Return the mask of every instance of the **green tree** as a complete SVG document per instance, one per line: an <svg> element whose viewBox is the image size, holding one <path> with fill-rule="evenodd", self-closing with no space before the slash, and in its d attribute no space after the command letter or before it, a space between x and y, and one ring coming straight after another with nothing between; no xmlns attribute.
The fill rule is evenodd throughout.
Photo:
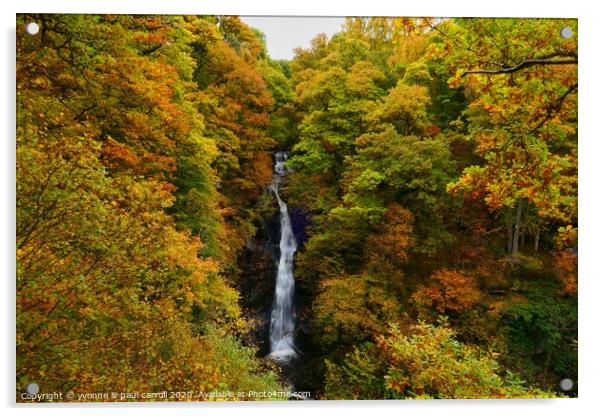
<svg viewBox="0 0 602 416"><path fill-rule="evenodd" d="M446 324L435 326L420 323L412 327L412 335L405 335L400 332L399 328L393 325L387 335L379 339L378 348L360 348L347 355L344 364L340 366L328 365L326 397L331 399L376 398L380 397L413 399L452 398L509 398L554 397L550 394L536 389L525 388L521 380L514 374L501 375L498 363L487 353L454 340L454 333Z"/></svg>

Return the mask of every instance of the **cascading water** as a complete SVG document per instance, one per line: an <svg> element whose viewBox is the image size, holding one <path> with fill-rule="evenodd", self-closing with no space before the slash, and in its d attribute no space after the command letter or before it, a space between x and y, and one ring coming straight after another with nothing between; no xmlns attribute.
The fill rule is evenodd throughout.
<svg viewBox="0 0 602 416"><path fill-rule="evenodd" d="M287 154L283 152L276 152L273 181L270 188L276 197L280 208L281 235L279 247L280 251L280 257L277 272L276 286L273 307L271 312L270 329L270 355L274 360L286 362L297 355L295 348L293 335L294 331L295 321L293 306L294 285L293 268L293 260L297 245L286 203L282 201L278 192L283 177L287 172L284 164L287 158Z"/></svg>

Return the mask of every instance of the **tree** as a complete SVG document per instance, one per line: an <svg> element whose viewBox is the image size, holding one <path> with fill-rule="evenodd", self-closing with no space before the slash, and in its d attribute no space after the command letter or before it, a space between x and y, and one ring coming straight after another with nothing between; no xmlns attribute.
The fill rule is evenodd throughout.
<svg viewBox="0 0 602 416"><path fill-rule="evenodd" d="M434 309L440 313L460 313L472 309L481 299L482 295L474 278L461 272L452 270L443 269L434 273L431 277L435 284L421 288L412 295L412 299L421 310L431 311Z"/></svg>
<svg viewBox="0 0 602 416"><path fill-rule="evenodd" d="M577 155L576 140L577 38L563 39L558 34L561 27L568 26L575 30L576 21L558 19L519 21L512 19L468 19L463 21L441 23L436 30L445 34L441 41L432 45L431 52L434 56L442 56L455 70L455 76L450 79L451 86L459 86L462 81L472 99L467 114L469 122L468 138L476 143L475 152L482 159L480 164L466 168L461 178L449 186L449 192L461 194L468 198L483 198L492 211L513 210L515 215L508 215L509 239L509 251L516 256L527 203L544 222L560 221L566 223L574 223L576 216L576 177Z"/></svg>
<svg viewBox="0 0 602 416"><path fill-rule="evenodd" d="M198 112L203 96L192 81L194 66L191 56L194 25L181 16L134 16L40 15L32 17L42 25L39 37L19 33L17 43L17 346L17 391L21 392L29 382L39 382L48 391L98 392L103 391L211 391L219 385L227 389L280 389L275 373L254 358L255 349L242 347L233 335L246 327L238 303L238 295L220 272L232 257L215 254L223 249L225 236L213 163L217 155L215 140L203 134L203 115ZM19 15L19 24L32 18Z"/></svg>
<svg viewBox="0 0 602 416"><path fill-rule="evenodd" d="M388 203L398 203L413 213L423 212L424 217L415 219L414 229L417 236L413 250L424 253L434 254L438 247L450 241L450 236L445 230L442 223L443 206L445 199L445 186L449 181L453 163L450 159L449 150L445 142L439 138L423 138L415 136L404 136L397 132L391 124L384 124L372 132L359 136L356 141L357 148L356 155L347 159L348 168L344 179L348 190L343 198L346 203L364 207L381 208Z"/></svg>
<svg viewBox="0 0 602 416"><path fill-rule="evenodd" d="M380 338L376 348L366 345L348 354L343 365L337 366L327 362L327 383L325 396L330 399L377 398L385 397L394 399L509 398L554 397L540 390L525 388L522 381L512 372L501 376L499 365L490 354L454 340L454 332L445 324L435 326L422 323L412 326L412 333L408 335L402 334L397 326L392 325L388 333Z"/></svg>
<svg viewBox="0 0 602 416"><path fill-rule="evenodd" d="M385 379L385 386L398 397L433 398L518 397L550 397L550 395L538 390L525 389L519 378L509 372L505 377L499 375L499 367L496 361L485 353L469 346L464 345L453 339L454 332L444 324L436 327L431 325L419 324L414 327L414 334L405 337L397 328L392 327L388 337L381 338L380 345L389 357L390 362Z"/></svg>

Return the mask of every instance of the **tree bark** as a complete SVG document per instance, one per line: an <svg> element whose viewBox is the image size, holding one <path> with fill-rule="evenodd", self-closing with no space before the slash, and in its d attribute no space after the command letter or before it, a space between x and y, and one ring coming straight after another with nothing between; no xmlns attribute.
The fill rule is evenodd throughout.
<svg viewBox="0 0 602 416"><path fill-rule="evenodd" d="M538 253L539 247L540 232L539 229L538 229L535 236L534 241L534 251Z"/></svg>
<svg viewBox="0 0 602 416"><path fill-rule="evenodd" d="M518 254L519 250L519 241L521 224L522 216L522 212L524 204L524 199L522 198L518 200L516 211L516 216L514 224L513 242L512 247L512 255L514 256Z"/></svg>
<svg viewBox="0 0 602 416"><path fill-rule="evenodd" d="M524 229L520 234L521 237L520 238L521 242L520 240L520 246L524 248L525 244L525 234Z"/></svg>

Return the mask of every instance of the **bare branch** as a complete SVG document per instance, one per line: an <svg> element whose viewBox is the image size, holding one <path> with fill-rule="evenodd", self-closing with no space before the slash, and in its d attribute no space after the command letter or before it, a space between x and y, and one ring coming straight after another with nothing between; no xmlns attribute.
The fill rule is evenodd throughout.
<svg viewBox="0 0 602 416"><path fill-rule="evenodd" d="M577 54L575 52L567 51L556 51L558 52L551 53L538 58L526 59L513 67L494 69L488 69L470 70L463 73L462 76L463 77L469 74L488 74L492 75L513 73L532 66L541 65L561 65L578 64ZM553 59L558 57L571 57L571 59Z"/></svg>

